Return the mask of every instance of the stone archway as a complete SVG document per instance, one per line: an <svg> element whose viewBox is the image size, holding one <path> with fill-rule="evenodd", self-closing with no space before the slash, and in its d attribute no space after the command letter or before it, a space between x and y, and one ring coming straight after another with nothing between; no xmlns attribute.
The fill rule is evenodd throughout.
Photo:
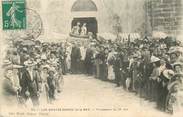
<svg viewBox="0 0 183 117"><path fill-rule="evenodd" d="M81 12L86 11L97 11L97 7L95 3L91 0L78 0L75 2L74 3L71 9L71 12L76 12L83 11Z"/></svg>

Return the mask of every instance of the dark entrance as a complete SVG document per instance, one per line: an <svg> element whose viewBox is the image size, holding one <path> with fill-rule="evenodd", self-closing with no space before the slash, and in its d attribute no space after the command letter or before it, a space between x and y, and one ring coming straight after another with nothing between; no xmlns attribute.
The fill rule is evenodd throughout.
<svg viewBox="0 0 183 117"><path fill-rule="evenodd" d="M87 26L88 32L92 32L94 35L95 37L98 32L98 30L97 21L95 17L91 17L89 18L74 18L72 22L72 26L71 24L72 27L71 28L77 24L77 22L80 22L82 27L83 23L87 23Z"/></svg>

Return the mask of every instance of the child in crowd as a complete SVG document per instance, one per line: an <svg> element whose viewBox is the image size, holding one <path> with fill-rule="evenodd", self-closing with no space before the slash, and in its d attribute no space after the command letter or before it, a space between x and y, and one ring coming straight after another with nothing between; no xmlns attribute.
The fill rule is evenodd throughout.
<svg viewBox="0 0 183 117"><path fill-rule="evenodd" d="M55 101L55 91L56 87L55 78L54 74L55 74L54 70L49 70L47 80L48 87L49 99L49 100L51 104L54 99Z"/></svg>

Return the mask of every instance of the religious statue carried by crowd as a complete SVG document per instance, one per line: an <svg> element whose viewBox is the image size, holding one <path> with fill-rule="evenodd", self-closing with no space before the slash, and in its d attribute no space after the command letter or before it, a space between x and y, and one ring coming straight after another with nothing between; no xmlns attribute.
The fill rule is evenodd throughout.
<svg viewBox="0 0 183 117"><path fill-rule="evenodd" d="M76 22L78 23L74 26L73 27L71 31L70 36L75 37L81 37L85 38L89 36L88 35L87 23L83 23L82 27L80 22Z"/></svg>

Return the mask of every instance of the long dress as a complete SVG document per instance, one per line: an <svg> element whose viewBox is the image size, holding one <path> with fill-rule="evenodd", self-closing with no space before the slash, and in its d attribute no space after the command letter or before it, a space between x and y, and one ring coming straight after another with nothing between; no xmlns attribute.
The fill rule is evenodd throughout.
<svg viewBox="0 0 183 117"><path fill-rule="evenodd" d="M114 56L114 52L110 52L108 55L107 61L108 69L108 80L114 80L115 79L115 75L113 67Z"/></svg>
<svg viewBox="0 0 183 117"><path fill-rule="evenodd" d="M93 73L93 65L94 67L93 62L93 52L91 48L88 48L86 51L85 64L86 73L89 75L92 75Z"/></svg>
<svg viewBox="0 0 183 117"><path fill-rule="evenodd" d="M71 70L71 53L72 47L67 47L66 52L67 57L66 58L66 63L68 70Z"/></svg>
<svg viewBox="0 0 183 117"><path fill-rule="evenodd" d="M62 69L59 69L55 75L56 83L56 89L58 93L62 92L63 88L64 81L63 78Z"/></svg>
<svg viewBox="0 0 183 117"><path fill-rule="evenodd" d="M182 112L183 108L183 85L182 83L181 87L177 93L176 97L177 99L177 104L178 105L174 106L174 115L176 116L177 114L177 117L183 115L183 110Z"/></svg>
<svg viewBox="0 0 183 117"><path fill-rule="evenodd" d="M79 48L75 46L73 48L72 46L71 57L71 67L72 73L77 73L75 74L79 73L80 61L81 57L80 48Z"/></svg>
<svg viewBox="0 0 183 117"><path fill-rule="evenodd" d="M102 50L99 55L99 72L100 70L99 74L99 78L102 80L106 80L107 78L107 70L106 66L107 68L106 61L106 55Z"/></svg>
<svg viewBox="0 0 183 117"><path fill-rule="evenodd" d="M86 51L87 50L83 45L81 48L80 46L81 58L80 65L80 69L81 73L85 73L85 69L86 69L85 65Z"/></svg>
<svg viewBox="0 0 183 117"><path fill-rule="evenodd" d="M150 92L151 96L154 101L157 101L158 92L157 94L158 90L157 92L158 88L157 90L158 82L157 81L159 74L159 68L157 67L155 67L152 72L151 76L150 76L152 87L150 90Z"/></svg>
<svg viewBox="0 0 183 117"><path fill-rule="evenodd" d="M45 104L47 104L49 100L48 91L47 80L48 74L43 72L41 72L42 85L41 90L40 98L39 98L42 105Z"/></svg>
<svg viewBox="0 0 183 117"><path fill-rule="evenodd" d="M122 70L121 72L122 68L122 62L120 56L118 56L120 55L116 56L113 64L113 68L115 75L115 82L117 86L120 86L122 80L121 79L122 73L121 75Z"/></svg>
<svg viewBox="0 0 183 117"><path fill-rule="evenodd" d="M99 78L100 76L100 63L99 54L98 51L95 55L95 59L96 73L96 78Z"/></svg>
<svg viewBox="0 0 183 117"><path fill-rule="evenodd" d="M183 108L183 84L182 80L183 82L183 78L181 75L181 77L179 76L175 76L180 78L177 79L176 77L176 80L172 82L168 85L169 92L166 100L166 112L171 113L169 114L174 114L178 115L182 112ZM179 79L181 80L178 80Z"/></svg>
<svg viewBox="0 0 183 117"><path fill-rule="evenodd" d="M162 72L159 77L160 81L158 84L158 99L157 104L158 108L164 111L166 110L166 99L168 95L168 89L167 88L169 80L163 75L163 72Z"/></svg>
<svg viewBox="0 0 183 117"><path fill-rule="evenodd" d="M139 67L140 63L138 61L134 61L131 66L132 72L132 90L136 92L138 92L140 87L140 80L138 76L139 76Z"/></svg>

